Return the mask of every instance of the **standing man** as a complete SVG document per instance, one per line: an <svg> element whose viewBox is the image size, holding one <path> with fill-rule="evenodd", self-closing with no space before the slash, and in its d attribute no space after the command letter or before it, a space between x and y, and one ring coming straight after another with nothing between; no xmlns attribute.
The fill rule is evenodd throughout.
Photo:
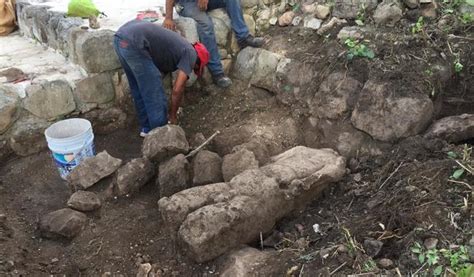
<svg viewBox="0 0 474 277"><path fill-rule="evenodd" d="M114 47L128 80L141 128L140 136L144 137L152 129L166 125L168 121L172 124L177 124L177 111L181 102L186 82L193 70L198 76L202 75L203 71L209 60L209 53L203 44L199 43L191 44L177 33L161 27L151 22L132 20L121 27L115 34ZM171 98L171 108L168 114L168 103L162 83L162 74L178 71L177 77L173 87Z"/></svg>
<svg viewBox="0 0 474 277"><path fill-rule="evenodd" d="M173 7L176 1L177 11L180 16L193 18L197 23L197 28L200 40L206 47L210 54L210 59L208 68L213 78L214 83L220 87L224 88L229 87L232 83L231 79L225 76L221 62L214 31L214 27L211 18L206 12L218 8L225 8L231 20L231 27L235 34L241 49L248 46L255 47L261 47L264 43L263 38L256 38L250 35L248 28L245 23L242 12L239 0L166 0L166 14L163 26L168 29L175 30L175 24L173 21Z"/></svg>

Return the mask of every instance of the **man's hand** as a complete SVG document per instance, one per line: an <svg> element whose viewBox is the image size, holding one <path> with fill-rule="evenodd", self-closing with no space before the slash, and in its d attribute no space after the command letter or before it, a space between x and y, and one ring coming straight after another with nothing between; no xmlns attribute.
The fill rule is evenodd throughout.
<svg viewBox="0 0 474 277"><path fill-rule="evenodd" d="M200 10L205 11L207 11L208 3L210 1L206 0L198 0L198 8L199 6Z"/></svg>
<svg viewBox="0 0 474 277"><path fill-rule="evenodd" d="M169 122L172 124L177 124L177 113L178 109L181 104L185 87L186 82L188 78L188 76L182 70L178 70L177 78L173 87L173 89L171 97L171 107L169 111L168 118Z"/></svg>
<svg viewBox="0 0 474 277"><path fill-rule="evenodd" d="M173 31L177 30L176 29L176 25L174 21L172 20L174 19L169 18L165 18L165 20L163 22L162 26L167 29L169 29Z"/></svg>

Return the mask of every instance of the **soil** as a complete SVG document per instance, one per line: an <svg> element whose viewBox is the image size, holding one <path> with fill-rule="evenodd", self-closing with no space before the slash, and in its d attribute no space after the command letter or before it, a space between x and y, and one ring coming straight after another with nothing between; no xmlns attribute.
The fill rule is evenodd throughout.
<svg viewBox="0 0 474 277"><path fill-rule="evenodd" d="M341 276L359 273L405 275L418 272L431 276L435 267L420 264L417 257L411 250L416 241L421 244L428 238L439 239L437 248L457 250L469 244L474 224L473 193L474 176L465 174L457 181L449 177L459 165L446 154L451 151L462 157L464 145L450 145L445 142L414 137L401 141L379 157L356 157L348 161L348 174L343 180L334 185L305 209L290 216L278 223L273 234L278 238L268 250L274 250L273 260L268 262L281 270L279 276ZM41 237L37 229L38 219L44 214L64 207L70 192L64 181L60 179L48 153L44 152L24 158L15 157L0 165L0 275L35 276L54 274L65 274L69 276L134 276L141 263L150 262L161 276L217 276L220 260L197 265L177 249L166 232L158 211L159 190L152 181L134 196L116 199L103 194L103 206L99 211L89 214L89 222L80 235L71 240L48 240ZM376 54L376 60L356 59L348 62L344 52L348 49L334 38L340 28L333 29L329 37L322 37L299 28L271 28L266 35L272 39L266 47L271 51L284 53L288 57L313 64L316 73L315 88L332 72L344 71L362 82L374 78L395 80L399 86L397 92L403 93L407 89L429 94L438 106L436 118L471 111L474 100L473 50L470 41L451 37L428 26L423 35L413 35L409 30L409 21L393 29L378 29L368 34L365 42ZM232 89L221 91L212 86L187 94L185 107L179 122L189 138L199 132L208 137L217 130L238 126L250 120L268 121L292 116L291 109L278 103L271 93L236 81ZM97 151L106 150L113 156L127 161L140 155L141 140L135 123L124 129L96 137ZM452 72L453 55L448 49L448 40L453 53L459 52L465 69L460 75ZM372 258L363 242L370 239L383 242L380 252ZM449 33L462 37L473 34L471 28L456 26ZM392 260L394 264L387 270L375 264L383 257ZM440 261L445 267L448 263L443 257ZM319 233L313 230L315 224L319 225ZM472 152L465 160L473 161ZM260 242L255 242L254 247L261 247ZM112 180L105 180L102 188Z"/></svg>

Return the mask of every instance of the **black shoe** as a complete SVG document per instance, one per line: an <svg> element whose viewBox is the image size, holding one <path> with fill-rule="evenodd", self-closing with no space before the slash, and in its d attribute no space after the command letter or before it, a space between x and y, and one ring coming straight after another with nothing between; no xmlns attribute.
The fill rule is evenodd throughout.
<svg viewBox="0 0 474 277"><path fill-rule="evenodd" d="M253 37L252 35L248 35L247 38L241 41L239 41L239 47L242 49L248 46L256 48L259 48L263 46L264 42L265 42L263 38L259 37Z"/></svg>
<svg viewBox="0 0 474 277"><path fill-rule="evenodd" d="M214 76L212 77L214 84L221 88L226 88L232 85L232 80L228 77L223 74L219 74L221 75Z"/></svg>

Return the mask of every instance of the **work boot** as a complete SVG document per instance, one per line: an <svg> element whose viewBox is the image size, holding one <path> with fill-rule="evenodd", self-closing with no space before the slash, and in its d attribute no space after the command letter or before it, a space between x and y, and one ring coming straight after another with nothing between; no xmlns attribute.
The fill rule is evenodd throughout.
<svg viewBox="0 0 474 277"><path fill-rule="evenodd" d="M248 35L247 38L241 41L239 41L239 45L240 49L243 49L248 46L256 48L259 48L263 46L264 42L265 42L263 38L259 37L253 37L252 35Z"/></svg>
<svg viewBox="0 0 474 277"><path fill-rule="evenodd" d="M218 74L220 75L214 76L212 77L214 84L221 88L226 88L232 85L232 80L228 77L223 74Z"/></svg>

